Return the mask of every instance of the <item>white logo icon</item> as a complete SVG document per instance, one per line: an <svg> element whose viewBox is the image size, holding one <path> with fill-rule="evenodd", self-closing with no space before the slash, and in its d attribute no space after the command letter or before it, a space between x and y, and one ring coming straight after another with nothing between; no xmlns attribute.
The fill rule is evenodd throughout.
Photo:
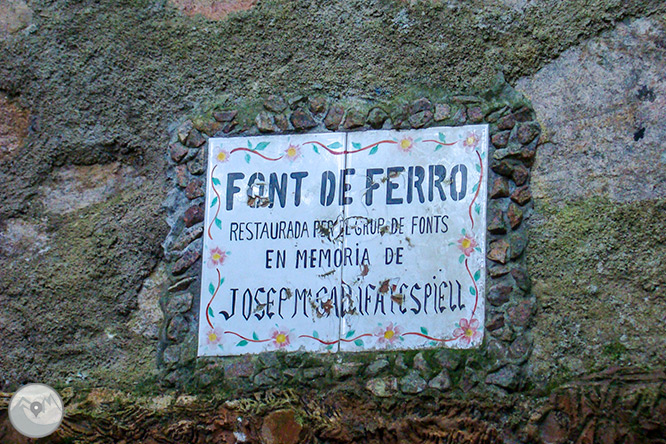
<svg viewBox="0 0 666 444"><path fill-rule="evenodd" d="M9 418L11 423L16 430L27 437L36 438L44 437L54 432L60 425L64 416L63 403L61 397L54 389L47 385L41 384L29 384L20 388L12 397L9 406Z"/></svg>

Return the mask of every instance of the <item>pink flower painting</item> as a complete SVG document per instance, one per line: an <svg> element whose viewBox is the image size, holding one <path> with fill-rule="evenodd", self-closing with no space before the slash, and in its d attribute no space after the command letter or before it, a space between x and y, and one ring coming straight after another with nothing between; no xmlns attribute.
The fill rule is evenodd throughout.
<svg viewBox="0 0 666 444"><path fill-rule="evenodd" d="M213 328L209 330L206 335L205 342L208 347L215 348L223 344L224 340L224 331L218 327Z"/></svg>
<svg viewBox="0 0 666 444"><path fill-rule="evenodd" d="M215 247L210 250L210 253L208 263L208 267L212 268L223 265L224 261L225 261L227 256L227 252L223 251L218 247Z"/></svg>
<svg viewBox="0 0 666 444"><path fill-rule="evenodd" d="M401 338L402 329L399 325L394 325L391 321L385 328L379 327L375 330L375 335L378 339L377 338L377 343L383 345L390 345Z"/></svg>
<svg viewBox="0 0 666 444"><path fill-rule="evenodd" d="M458 323L459 327L454 330L453 335L458 338L461 345L468 345L472 342L475 341L481 337L481 332L478 331L479 325L479 321L476 319L470 319L469 321L463 318Z"/></svg>
<svg viewBox="0 0 666 444"><path fill-rule="evenodd" d="M285 156L288 160L292 162L299 158L301 155L301 147L297 145L290 144L286 150L285 151Z"/></svg>
<svg viewBox="0 0 666 444"><path fill-rule="evenodd" d="M477 243L475 239L468 235L465 235L458 240L458 248L462 251L465 256L469 257L477 246Z"/></svg>
<svg viewBox="0 0 666 444"><path fill-rule="evenodd" d="M412 137L404 137L398 141L398 149L406 153L411 151L414 146L414 141Z"/></svg>
<svg viewBox="0 0 666 444"><path fill-rule="evenodd" d="M479 136L474 132L469 132L466 137L463 141L463 146L468 149L475 149L477 146L480 140Z"/></svg>
<svg viewBox="0 0 666 444"><path fill-rule="evenodd" d="M274 328L271 332L271 336L273 344L276 348L284 348L290 345L291 341L291 331L285 327Z"/></svg>
<svg viewBox="0 0 666 444"><path fill-rule="evenodd" d="M221 163L223 163L228 161L230 157L230 153L229 152L221 148L216 151L215 156L215 160Z"/></svg>

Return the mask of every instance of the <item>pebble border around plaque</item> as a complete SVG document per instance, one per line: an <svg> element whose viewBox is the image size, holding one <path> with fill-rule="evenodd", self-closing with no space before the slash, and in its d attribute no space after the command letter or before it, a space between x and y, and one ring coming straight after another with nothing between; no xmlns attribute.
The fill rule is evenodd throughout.
<svg viewBox="0 0 666 444"><path fill-rule="evenodd" d="M537 306L532 294L524 254L528 240L524 220L529 217L533 207L530 185L530 175L541 131L529 102L503 81L481 95L426 97L390 104L349 98L344 101L317 95L288 97L272 95L253 105L240 100L210 108L174 127L167 150L169 182L172 186L165 204L170 232L163 244L170 282L161 302L164 318L158 350L158 363L164 384L202 390L214 384L238 393L267 387L334 386L340 381L355 379L376 397L416 394L428 390L444 392L457 390L488 395L500 395L523 388L522 366L530 355L533 344L530 328ZM196 358L205 192L205 179L208 139L214 137L320 132L423 128L434 126L456 126L487 122L490 131L487 226L487 278L485 336L482 347L475 350L372 351L355 354L342 353L331 355L300 352L292 353L273 352L235 357Z"/></svg>

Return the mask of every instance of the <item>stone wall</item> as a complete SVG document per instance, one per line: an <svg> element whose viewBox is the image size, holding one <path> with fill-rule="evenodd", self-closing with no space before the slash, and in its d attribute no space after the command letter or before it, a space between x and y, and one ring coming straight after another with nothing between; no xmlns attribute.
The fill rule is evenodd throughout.
<svg viewBox="0 0 666 444"><path fill-rule="evenodd" d="M663 149L666 45L666 7L662 1L474 1L324 0L202 1L127 0L95 2L0 0L0 304L0 441L21 442L3 415L9 394L24 382L44 382L59 388L68 409L64 425L51 441L142 442L662 442L666 435L665 342L666 237L666 154ZM197 225L207 137L221 135L452 125L483 120L491 124L494 146L489 219L490 241L488 311L485 345L476 352L436 350L345 355L277 354L219 359L194 359L199 266Z"/></svg>

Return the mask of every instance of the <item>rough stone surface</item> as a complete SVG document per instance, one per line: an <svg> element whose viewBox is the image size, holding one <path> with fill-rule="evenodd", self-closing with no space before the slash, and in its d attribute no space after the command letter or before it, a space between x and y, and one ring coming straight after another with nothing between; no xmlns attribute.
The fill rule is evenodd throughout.
<svg viewBox="0 0 666 444"><path fill-rule="evenodd" d="M204 220L204 212L203 208L199 205L193 205L184 212L183 219L186 227L191 227L196 224Z"/></svg>
<svg viewBox="0 0 666 444"><path fill-rule="evenodd" d="M498 371L494 373L490 374L486 377L485 382L489 384L493 384L503 388L510 389L516 389L519 383L520 379L520 367L513 365L507 365Z"/></svg>
<svg viewBox="0 0 666 444"><path fill-rule="evenodd" d="M276 95L271 95L266 98L263 104L265 108L269 111L276 113L280 113L287 109L288 104L287 103L282 96Z"/></svg>
<svg viewBox="0 0 666 444"><path fill-rule="evenodd" d="M369 113L367 119L368 124L374 129L378 129L382 128L383 124L389 117L387 113L383 109L379 108L373 108Z"/></svg>
<svg viewBox="0 0 666 444"><path fill-rule="evenodd" d="M256 117L255 121L257 126L258 130L263 133L269 133L274 131L275 129L274 119L272 115L266 112L260 112Z"/></svg>
<svg viewBox="0 0 666 444"><path fill-rule="evenodd" d="M502 264L506 264L508 260L508 254L509 244L505 239L502 239L491 242L489 247L489 251L487 255L488 259Z"/></svg>
<svg viewBox="0 0 666 444"><path fill-rule="evenodd" d="M344 110L342 107L335 105L330 108L324 120L324 125L325 123L326 128L332 131L336 131L340 124L344 115Z"/></svg>
<svg viewBox="0 0 666 444"><path fill-rule="evenodd" d="M172 274L179 275L183 273L195 263L199 259L201 255L199 251L193 249L185 252L174 264L172 268Z"/></svg>
<svg viewBox="0 0 666 444"><path fill-rule="evenodd" d="M343 127L347 130L362 127L365 123L365 116L361 110L357 108L351 107L353 108L348 109L347 114L344 121Z"/></svg>
<svg viewBox="0 0 666 444"><path fill-rule="evenodd" d="M666 140L666 128L663 124L663 110L666 105L666 81L661 74L666 70L663 23L657 20L641 19L628 24L622 23L612 32L565 51L561 56L534 76L518 81L517 88L530 98L544 128L545 138L539 149L539 160L535 166L534 194L539 198L547 198L554 202L564 202L573 198L600 196L623 202L639 199L666 197L666 159L661 141Z"/></svg>
<svg viewBox="0 0 666 444"><path fill-rule="evenodd" d="M388 369L389 365L389 361L385 358L380 358L371 363L366 369L365 373L369 376L374 376L384 370Z"/></svg>
<svg viewBox="0 0 666 444"><path fill-rule="evenodd" d="M0 3L0 7L2 11L0 15L0 39L5 38L26 28L31 24L33 17L33 10L28 6L24 0L2 0Z"/></svg>
<svg viewBox="0 0 666 444"><path fill-rule="evenodd" d="M447 371L443 369L440 373L428 382L428 387L442 391L445 391L451 388L451 380Z"/></svg>
<svg viewBox="0 0 666 444"><path fill-rule="evenodd" d="M221 20L231 13L251 9L257 2L257 0L169 0L169 2L179 9L183 13L190 16L201 15L209 19L216 20Z"/></svg>
<svg viewBox="0 0 666 444"><path fill-rule="evenodd" d="M366 389L371 392L375 396L381 398L385 398L390 397L397 393L398 387L398 382L396 378L391 376L386 377L370 379L366 384Z"/></svg>
<svg viewBox="0 0 666 444"><path fill-rule="evenodd" d="M294 411L290 410L279 410L269 414L264 420L261 430L262 434L262 442L269 444L296 444L300 441L299 437L302 427L296 419Z"/></svg>
<svg viewBox="0 0 666 444"><path fill-rule="evenodd" d="M421 377L419 371L413 370L406 375L400 379L399 383L401 391L406 394L415 394L420 393L427 387L427 382Z"/></svg>
<svg viewBox="0 0 666 444"><path fill-rule="evenodd" d="M451 108L450 105L446 104L437 104L435 107L435 112L433 117L436 122L439 122L444 120L450 117L451 112Z"/></svg>
<svg viewBox="0 0 666 444"><path fill-rule="evenodd" d="M290 116L290 120L295 129L299 130L303 130L315 127L316 123L313 118L309 112L303 109L299 108L294 111Z"/></svg>

